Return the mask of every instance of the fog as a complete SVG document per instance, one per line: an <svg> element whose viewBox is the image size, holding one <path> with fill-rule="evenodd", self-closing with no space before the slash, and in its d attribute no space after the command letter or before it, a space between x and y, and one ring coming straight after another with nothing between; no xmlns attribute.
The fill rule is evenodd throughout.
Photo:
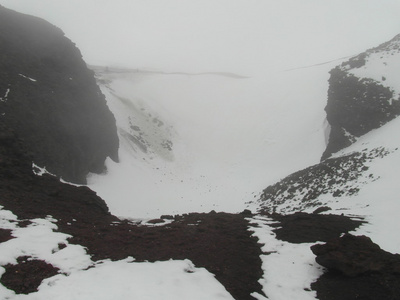
<svg viewBox="0 0 400 300"><path fill-rule="evenodd" d="M309 0L302 1L292 0L171 0L167 1L159 0L67 0L0 0L3 6L25 13L41 17L61 28L70 39L74 41L81 50L84 58L89 64L169 71L196 72L221 71L251 76L269 71L282 70L306 66L357 54L365 50L391 38L400 32L400 20L397 15L400 10L400 2L396 0L339 0L331 1Z"/></svg>

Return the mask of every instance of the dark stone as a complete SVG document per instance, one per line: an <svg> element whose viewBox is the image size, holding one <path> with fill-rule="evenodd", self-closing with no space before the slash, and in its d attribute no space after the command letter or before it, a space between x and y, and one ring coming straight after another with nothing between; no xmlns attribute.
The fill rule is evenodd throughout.
<svg viewBox="0 0 400 300"><path fill-rule="evenodd" d="M321 300L352 300L356 299L373 300L379 299L392 300L396 300L400 299L400 255L395 255L382 250L367 237L363 236L357 236L345 235L344 237L331 241L324 245L315 245L311 247L312 251L317 255L316 259L318 263L328 268L328 272L324 274L315 282L311 286L317 293L317 298Z"/></svg>
<svg viewBox="0 0 400 300"><path fill-rule="evenodd" d="M317 214L327 211L331 210L331 208L326 206L321 206L323 207L320 207L314 210L313 213L313 214Z"/></svg>
<svg viewBox="0 0 400 300"><path fill-rule="evenodd" d="M279 227L273 231L278 239L292 243L307 243L321 241L328 241L350 231L354 230L364 223L363 221L355 220L345 216L339 215L323 215L302 213L300 212L295 214L285 215L273 214L269 216L279 222L272 225L274 227Z"/></svg>
<svg viewBox="0 0 400 300"><path fill-rule="evenodd" d="M165 220L161 218L159 219L154 219L147 221L147 223L152 224L156 224L165 223Z"/></svg>
<svg viewBox="0 0 400 300"><path fill-rule="evenodd" d="M28 294L34 292L36 292L43 279L51 277L59 273L59 269L45 262L40 260L36 260L29 257L24 256L17 259L17 264L14 265L10 264L4 266L5 272L2 276L0 280L3 285L7 288L13 290L17 294Z"/></svg>
<svg viewBox="0 0 400 300"><path fill-rule="evenodd" d="M253 215L251 211L247 209L243 210L240 214L246 216L252 216Z"/></svg>
<svg viewBox="0 0 400 300"><path fill-rule="evenodd" d="M338 271L346 276L352 277L367 273L392 273L400 275L400 254L392 254L381 249L378 245L373 243L370 238L363 236L355 236L347 234L340 238L334 239L323 245L318 244L311 247L311 249L316 256L316 262L330 270Z"/></svg>
<svg viewBox="0 0 400 300"><path fill-rule="evenodd" d="M33 162L68 181L85 184L88 172L98 173L104 171L104 160L108 155L117 162L118 158L118 140L115 119L107 107L105 99L95 81L94 73L88 69L79 51L71 41L65 37L60 29L39 18L21 14L0 6L0 98L0 116L23 140L31 153ZM7 143L7 136L2 136L0 139Z"/></svg>
<svg viewBox="0 0 400 300"><path fill-rule="evenodd" d="M400 276L395 274L389 274L367 273L354 277L347 277L338 272L327 272L320 277L316 282L312 283L311 288L317 292L317 299L322 300L384 300L400 300Z"/></svg>
<svg viewBox="0 0 400 300"><path fill-rule="evenodd" d="M0 228L0 243L2 243L7 241L13 238L14 238L11 233L12 231L8 229L4 229Z"/></svg>
<svg viewBox="0 0 400 300"><path fill-rule="evenodd" d="M170 215L163 215L159 218L169 220L173 220L174 218L174 216Z"/></svg>

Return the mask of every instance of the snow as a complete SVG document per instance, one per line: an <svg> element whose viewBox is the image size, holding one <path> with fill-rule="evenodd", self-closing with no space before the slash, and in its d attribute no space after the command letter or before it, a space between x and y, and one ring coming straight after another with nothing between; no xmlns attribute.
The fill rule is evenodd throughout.
<svg viewBox="0 0 400 300"><path fill-rule="evenodd" d="M112 298L119 299L199 299L233 299L213 277L214 276L202 268L195 268L189 260L179 261L172 261L149 263L135 263L128 259L116 262L106 261L100 263L94 268L84 271L77 272L67 277L60 275L44 280L37 293L33 293L28 296L20 296L14 298L16 299L92 299L107 300Z"/></svg>
<svg viewBox="0 0 400 300"><path fill-rule="evenodd" d="M156 218L163 214L176 214L190 212L208 212L212 210L238 212L246 208L246 203L267 185L291 172L318 162L325 146L325 134L323 126L325 119L323 108L326 102L328 71L334 63L312 68L281 72L248 78L215 74L192 75L188 74L169 74L137 70L105 69L95 68L101 88L106 97L108 105L116 117L120 140L119 163L107 161L107 173L99 175L91 174L88 179L88 186L105 199L112 213L123 218ZM171 141L171 150L162 147L163 141Z"/></svg>
<svg viewBox="0 0 400 300"><path fill-rule="evenodd" d="M9 87L6 91L4 96L2 97L0 97L0 101L2 102L6 102L7 100L8 95L9 95L10 90Z"/></svg>
<svg viewBox="0 0 400 300"><path fill-rule="evenodd" d="M47 171L46 167L41 167L37 165L33 162L32 163L32 170L35 175L42 176L45 174L52 175L50 176L55 176L55 175Z"/></svg>
<svg viewBox="0 0 400 300"><path fill-rule="evenodd" d="M17 74L20 76L24 78L30 80L28 81L37 82L37 80L29 77L25 75L21 74Z"/></svg>

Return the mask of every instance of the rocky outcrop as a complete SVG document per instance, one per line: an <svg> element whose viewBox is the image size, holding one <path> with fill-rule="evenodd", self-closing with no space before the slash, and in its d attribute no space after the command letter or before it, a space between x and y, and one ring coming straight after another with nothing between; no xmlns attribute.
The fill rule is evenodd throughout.
<svg viewBox="0 0 400 300"><path fill-rule="evenodd" d="M341 238L335 239L323 245L315 245L311 247L312 251L317 255L316 261L328 269L311 287L317 292L317 299L323 300L383 299L388 300L395 300L400 299L400 255L388 253L372 242L368 237L362 236L354 236L347 234Z"/></svg>
<svg viewBox="0 0 400 300"><path fill-rule="evenodd" d="M66 38L61 30L43 20L12 11L0 6L0 117L23 141L31 153L33 162L68 181L85 184L87 172L103 172L105 158L109 156L114 160L118 160L118 141L115 118L108 109L105 99L95 81L93 72L87 68L80 52L70 40Z"/></svg>
<svg viewBox="0 0 400 300"><path fill-rule="evenodd" d="M340 238L334 239L323 245L318 244L311 247L312 252L317 256L316 259L317 263L331 270L338 271L347 276L351 277L360 275L368 272L381 273L394 273L400 275L400 254L392 254L381 249L378 245L373 243L370 238L363 236L355 236L347 234Z"/></svg>
<svg viewBox="0 0 400 300"><path fill-rule="evenodd" d="M341 234L354 230L360 226L364 222L342 215L334 215L330 214L328 215L310 214L298 212L296 213L287 215L273 214L269 216L277 222L270 225L273 227L277 227L274 231L278 239L292 243L307 243L321 241L327 241L341 236Z"/></svg>
<svg viewBox="0 0 400 300"><path fill-rule="evenodd" d="M284 178L280 181L264 189L259 199L255 201L259 206L261 211L269 213L281 213L286 214L305 210L312 211L329 204L326 200L333 201L338 197L356 195L362 187L378 179L378 177L369 171L370 165L374 160L382 158L399 149L389 149L382 147L370 149L366 148L360 152L356 152L338 157L326 159L318 164L296 172Z"/></svg>
<svg viewBox="0 0 400 300"><path fill-rule="evenodd" d="M359 137L374 129L378 128L399 115L400 115L400 85L396 78L397 70L400 64L400 35L398 35L390 41L350 59L339 66L331 70L330 74L328 96L328 100L326 108L327 119L330 125L329 141L326 149L322 156L322 160L327 158L332 154L350 145Z"/></svg>

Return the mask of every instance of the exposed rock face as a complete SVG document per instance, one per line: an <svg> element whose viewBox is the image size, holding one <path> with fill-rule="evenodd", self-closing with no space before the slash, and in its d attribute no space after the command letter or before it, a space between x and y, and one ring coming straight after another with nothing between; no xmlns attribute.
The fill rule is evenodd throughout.
<svg viewBox="0 0 400 300"><path fill-rule="evenodd" d="M381 273L394 273L400 275L400 255L389 253L381 249L378 245L373 243L370 238L363 236L355 236L347 234L340 238L334 239L323 245L318 244L311 247L311 249L316 256L316 262L330 270L338 271L347 276L354 277L368 272Z"/></svg>
<svg viewBox="0 0 400 300"><path fill-rule="evenodd" d="M400 84L396 78L397 71L400 66L400 35L398 35L392 40L377 47L366 51L335 68L330 72L331 76L329 80L328 102L326 107L327 119L331 127L328 144L326 149L321 158L326 159L332 154L352 144L357 138L374 129L378 128L399 115L400 115Z"/></svg>
<svg viewBox="0 0 400 300"><path fill-rule="evenodd" d="M107 107L104 97L96 84L93 72L86 67L80 52L71 41L66 38L61 30L45 21L0 7L0 116L22 139L31 152L34 162L66 180L77 183L85 183L87 172L101 172L104 168L104 160L108 155L114 160L118 160L118 140L115 119Z"/></svg>

